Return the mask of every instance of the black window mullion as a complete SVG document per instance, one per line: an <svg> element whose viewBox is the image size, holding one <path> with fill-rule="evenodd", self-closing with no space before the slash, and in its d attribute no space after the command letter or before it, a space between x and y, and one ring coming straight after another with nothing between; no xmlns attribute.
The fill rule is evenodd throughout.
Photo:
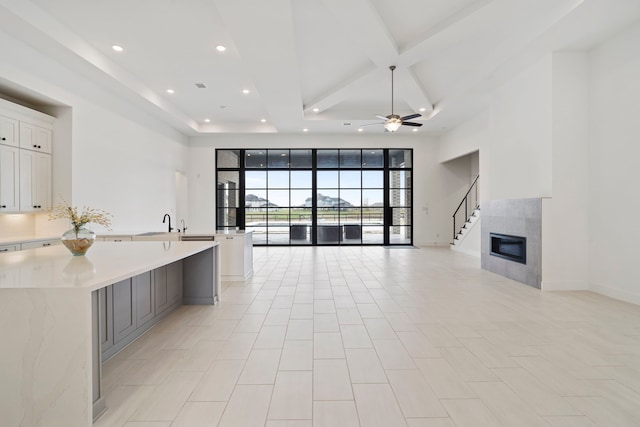
<svg viewBox="0 0 640 427"><path fill-rule="evenodd" d="M240 230L245 230L246 223L245 212L245 169L244 162L245 150L241 149L240 152L240 158L239 185L239 204L237 216L237 223Z"/></svg>
<svg viewBox="0 0 640 427"><path fill-rule="evenodd" d="M313 149L312 152L312 206L311 231L310 229L311 237L311 244L316 247L317 243L317 195L318 191L317 184L317 149Z"/></svg>
<svg viewBox="0 0 640 427"><path fill-rule="evenodd" d="M389 231L392 219L389 194L390 190L390 181L389 176L390 172L389 161L389 149L384 149L384 158L383 181L383 245L390 245L390 233Z"/></svg>
<svg viewBox="0 0 640 427"><path fill-rule="evenodd" d="M415 176L414 177L413 170L414 161L413 154L413 149L410 149L411 157L411 168L409 168L411 178L410 183L411 187L410 188L410 205L409 209L410 213L410 222L409 226L410 232L410 244L413 245L413 240L414 232L413 234L414 216L414 193L413 189Z"/></svg>

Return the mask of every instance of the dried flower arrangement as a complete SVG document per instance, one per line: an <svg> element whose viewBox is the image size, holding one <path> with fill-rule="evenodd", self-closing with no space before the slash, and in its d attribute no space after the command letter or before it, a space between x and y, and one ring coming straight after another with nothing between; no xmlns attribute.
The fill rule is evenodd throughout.
<svg viewBox="0 0 640 427"><path fill-rule="evenodd" d="M77 207L71 207L61 196L62 202L54 207L49 216L49 220L62 219L66 219L70 221L73 227L72 229L64 233L61 240L64 245L71 251L74 256L85 254L95 239L95 233L82 227L88 223L93 223L101 225L110 230L111 220L111 214L102 210L90 208L85 206L80 214Z"/></svg>
<svg viewBox="0 0 640 427"><path fill-rule="evenodd" d="M88 223L93 223L101 225L108 229L110 229L112 215L105 211L84 206L81 213L78 212L78 208L70 206L63 198L62 202L55 206L52 210L49 216L49 220L62 219L68 219L77 233L79 229Z"/></svg>

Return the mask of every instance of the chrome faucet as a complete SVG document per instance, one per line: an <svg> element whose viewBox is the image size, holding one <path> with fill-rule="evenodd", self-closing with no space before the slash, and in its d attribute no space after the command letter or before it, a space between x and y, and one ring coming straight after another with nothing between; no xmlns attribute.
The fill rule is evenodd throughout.
<svg viewBox="0 0 640 427"><path fill-rule="evenodd" d="M174 229L171 226L171 218L169 214L165 214L163 218L163 224L165 223L167 218L168 218L168 232L170 232Z"/></svg>
<svg viewBox="0 0 640 427"><path fill-rule="evenodd" d="M182 225L182 232L186 232L187 229L184 219L181 219L180 221Z"/></svg>

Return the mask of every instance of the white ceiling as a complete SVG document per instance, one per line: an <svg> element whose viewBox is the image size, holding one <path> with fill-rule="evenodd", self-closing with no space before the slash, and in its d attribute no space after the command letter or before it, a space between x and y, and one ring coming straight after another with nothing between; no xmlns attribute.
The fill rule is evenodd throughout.
<svg viewBox="0 0 640 427"><path fill-rule="evenodd" d="M439 134L486 109L488 93L547 52L571 49L586 49L640 19L640 0L107 0L0 0L0 21L2 29L44 51L190 136L202 133L247 133L264 132L301 133L304 128L313 133L355 133L363 125L381 122L374 116L391 114L391 85L389 65L396 65L394 112L404 116L424 108L423 117L415 120L424 124L419 133ZM365 133L383 132L382 125L364 126ZM111 47L114 43L124 47L124 53L115 53ZM217 43L228 47L223 54L214 50ZM413 128L403 127L400 132L409 134ZM195 83L205 83L207 89L196 88Z"/></svg>

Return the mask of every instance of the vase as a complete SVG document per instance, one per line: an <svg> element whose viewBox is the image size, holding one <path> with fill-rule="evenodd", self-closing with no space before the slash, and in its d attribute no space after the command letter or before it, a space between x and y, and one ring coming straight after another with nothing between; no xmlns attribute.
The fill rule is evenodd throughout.
<svg viewBox="0 0 640 427"><path fill-rule="evenodd" d="M94 232L82 226L77 228L75 227L67 231L63 234L61 239L63 244L67 247L74 256L80 256L85 254L95 240L96 236Z"/></svg>

